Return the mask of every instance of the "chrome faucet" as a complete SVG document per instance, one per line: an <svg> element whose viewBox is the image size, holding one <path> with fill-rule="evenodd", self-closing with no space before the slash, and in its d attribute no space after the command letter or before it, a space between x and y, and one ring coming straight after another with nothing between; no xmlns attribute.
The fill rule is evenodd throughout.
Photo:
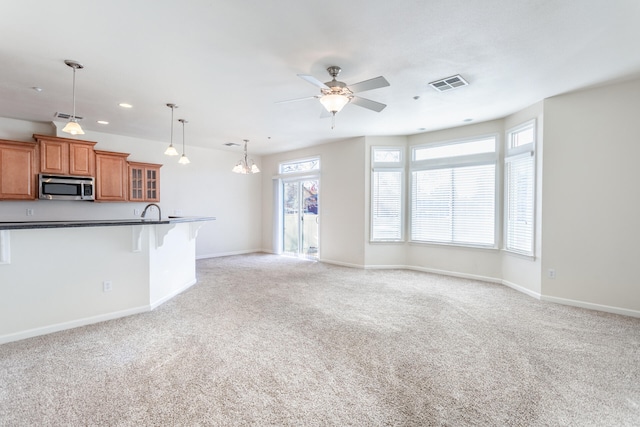
<svg viewBox="0 0 640 427"><path fill-rule="evenodd" d="M145 218L146 213L149 208L153 206L154 206L157 208L158 212L158 221L161 221L161 211L160 206L154 203L151 203L146 206L142 212L141 217L141 218Z"/></svg>

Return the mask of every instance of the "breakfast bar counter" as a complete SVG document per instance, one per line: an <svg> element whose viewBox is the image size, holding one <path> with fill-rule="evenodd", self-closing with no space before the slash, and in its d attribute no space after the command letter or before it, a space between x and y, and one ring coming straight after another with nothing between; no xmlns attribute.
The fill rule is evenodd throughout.
<svg viewBox="0 0 640 427"><path fill-rule="evenodd" d="M196 283L195 258L195 243L199 229L215 217L172 217L160 220L144 219L12 222L0 222L0 344L75 327L149 311L167 301Z"/></svg>
<svg viewBox="0 0 640 427"><path fill-rule="evenodd" d="M25 229L50 228L92 227L111 226L144 225L173 224L188 222L193 222L212 221L216 219L215 217L169 217L163 220L141 219L116 219L80 220L65 220L43 221L28 221L0 222L0 230Z"/></svg>

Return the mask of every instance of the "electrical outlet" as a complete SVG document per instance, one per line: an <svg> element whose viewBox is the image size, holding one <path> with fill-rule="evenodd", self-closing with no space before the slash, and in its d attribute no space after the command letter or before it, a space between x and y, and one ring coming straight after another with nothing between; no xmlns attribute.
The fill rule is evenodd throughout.
<svg viewBox="0 0 640 427"><path fill-rule="evenodd" d="M26 216L33 216L34 214L34 210L29 208L27 209L26 210Z"/></svg>
<svg viewBox="0 0 640 427"><path fill-rule="evenodd" d="M108 292L112 291L112 282L110 281L103 281L103 292Z"/></svg>
<svg viewBox="0 0 640 427"><path fill-rule="evenodd" d="M556 277L556 273L555 269L549 269L548 272L548 278L551 279L555 279Z"/></svg>
<svg viewBox="0 0 640 427"><path fill-rule="evenodd" d="M175 210L174 209L174 214L175 216L179 216L183 215L183 211L179 209Z"/></svg>
<svg viewBox="0 0 640 427"><path fill-rule="evenodd" d="M134 209L133 211L135 216L139 216L141 213L140 209Z"/></svg>

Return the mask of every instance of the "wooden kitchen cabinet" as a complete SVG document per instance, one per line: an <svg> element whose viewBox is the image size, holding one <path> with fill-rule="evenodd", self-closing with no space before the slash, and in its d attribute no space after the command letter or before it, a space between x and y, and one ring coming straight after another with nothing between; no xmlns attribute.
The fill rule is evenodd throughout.
<svg viewBox="0 0 640 427"><path fill-rule="evenodd" d="M17 142L4 140L0 140L0 200L34 200L37 196L37 186L36 179L37 157L36 144L28 142Z"/></svg>
<svg viewBox="0 0 640 427"><path fill-rule="evenodd" d="M95 150L96 172L96 201L128 201L128 165L127 158L130 154L126 153L112 152Z"/></svg>
<svg viewBox="0 0 640 427"><path fill-rule="evenodd" d="M45 173L63 175L94 176L96 165L94 146L97 142L86 141L39 135L33 135L40 147L40 172Z"/></svg>
<svg viewBox="0 0 640 427"><path fill-rule="evenodd" d="M129 183L129 201L160 202L160 168L162 165L157 164L134 162L129 162Z"/></svg>

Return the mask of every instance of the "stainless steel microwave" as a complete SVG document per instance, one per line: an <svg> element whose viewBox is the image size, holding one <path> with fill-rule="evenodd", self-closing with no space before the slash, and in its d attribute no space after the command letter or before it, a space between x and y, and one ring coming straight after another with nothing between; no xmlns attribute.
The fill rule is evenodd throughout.
<svg viewBox="0 0 640 427"><path fill-rule="evenodd" d="M65 176L57 175L39 174L39 199L52 200L70 200L95 201L95 182L93 177L75 176Z"/></svg>

